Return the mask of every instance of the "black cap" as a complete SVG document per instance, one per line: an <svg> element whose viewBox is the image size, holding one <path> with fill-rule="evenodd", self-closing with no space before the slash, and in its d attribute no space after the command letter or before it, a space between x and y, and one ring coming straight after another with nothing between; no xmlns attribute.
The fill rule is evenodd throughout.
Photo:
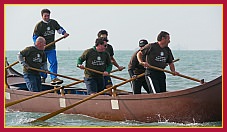
<svg viewBox="0 0 227 132"><path fill-rule="evenodd" d="M147 43L148 45L148 41L144 39L143 39L139 41L139 46L142 47L146 45Z"/></svg>

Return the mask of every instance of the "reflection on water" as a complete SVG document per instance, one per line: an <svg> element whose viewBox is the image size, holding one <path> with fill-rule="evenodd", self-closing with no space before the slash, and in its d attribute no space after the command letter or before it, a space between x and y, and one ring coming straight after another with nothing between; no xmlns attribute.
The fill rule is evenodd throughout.
<svg viewBox="0 0 227 132"><path fill-rule="evenodd" d="M7 111L6 114L6 120L7 118L6 125L8 127L57 127L107 127L221 127L221 122L217 122L197 123L189 123L187 124L181 123L167 122L169 121L164 122L146 123L135 121L109 121L97 119L83 115L61 114L58 115L44 122L42 122L28 123L40 117L46 115L43 113L19 112Z"/></svg>

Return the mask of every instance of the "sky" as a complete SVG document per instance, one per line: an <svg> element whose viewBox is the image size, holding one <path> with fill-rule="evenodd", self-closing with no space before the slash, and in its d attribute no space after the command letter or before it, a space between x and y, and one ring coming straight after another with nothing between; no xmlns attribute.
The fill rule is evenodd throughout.
<svg viewBox="0 0 227 132"><path fill-rule="evenodd" d="M135 50L138 46L139 39L146 39L150 42L157 42L157 35L162 31L166 31L170 33L171 42L170 42L169 47L173 50L222 50L223 42L223 9L222 5L200 5L196 4L190 5L156 5L152 4L136 5L100 5L96 4L90 5L86 4L82 5L62 5L64 4L56 5L20 5L5 5L5 19L4 23L5 33L5 50L21 50L28 46L33 45L32 36L35 25L42 19L40 11L44 8L48 8L51 12L50 18L58 21L58 22L70 35L66 38L56 43L57 47L57 50L84 50L94 46L94 44L98 31L105 29L109 34L109 43L113 46L114 50ZM60 38L63 35L59 35L56 31L56 39Z"/></svg>

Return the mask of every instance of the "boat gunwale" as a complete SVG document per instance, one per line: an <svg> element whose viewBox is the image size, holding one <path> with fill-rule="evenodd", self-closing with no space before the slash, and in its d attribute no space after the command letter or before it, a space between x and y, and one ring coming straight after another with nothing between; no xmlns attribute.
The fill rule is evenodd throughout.
<svg viewBox="0 0 227 132"><path fill-rule="evenodd" d="M181 89L181 90L167 92L152 94L140 94L118 95L115 97L114 97L107 95L100 95L92 99L93 100L101 100L105 99L107 100L111 99L124 100L144 100L155 99L166 98L170 98L182 96L191 94L205 90L213 87L214 86L219 84L219 79L220 81L221 76L211 81L206 83L206 84L193 87L185 89ZM39 97L52 97L70 99L82 99L88 97L89 95L71 94L66 94L63 96L59 95L61 94L52 93L48 93ZM9 93L14 94L16 94L26 96L31 96L39 92L32 92L23 90L9 89L10 91L14 91ZM21 83L17 83L18 85L19 84ZM16 83L14 84L13 85L17 84Z"/></svg>

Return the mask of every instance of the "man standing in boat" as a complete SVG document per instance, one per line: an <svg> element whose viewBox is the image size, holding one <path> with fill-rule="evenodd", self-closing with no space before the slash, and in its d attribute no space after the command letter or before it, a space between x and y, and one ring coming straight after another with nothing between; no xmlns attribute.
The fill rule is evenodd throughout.
<svg viewBox="0 0 227 132"><path fill-rule="evenodd" d="M19 52L17 56L20 63L21 64L23 65L23 69L24 79L26 83L28 90L34 92L39 92L42 90L41 79L40 73L37 71L35 71L28 68L30 67L40 69L42 66L42 69L47 70L47 63L46 56L44 50L46 43L45 39L42 37L38 37L35 43L35 46L26 47L25 49Z"/></svg>
<svg viewBox="0 0 227 132"><path fill-rule="evenodd" d="M107 43L106 50L110 55L111 61L111 62L114 66L118 68L119 71L121 71L125 68L123 66L119 66L117 62L114 57L114 51L112 45L111 45ZM104 76L104 82L105 80L104 88L108 88L113 86L113 84L110 76ZM97 35L98 37L102 37L107 38L106 40L108 43L108 37L107 39L108 35L108 32L105 30L100 30Z"/></svg>
<svg viewBox="0 0 227 132"><path fill-rule="evenodd" d="M38 36L41 36L45 38L47 45L55 40L55 31L56 29L58 33L64 35L64 37L68 37L69 35L64 28L60 26L56 20L52 19L50 19L50 10L46 9L43 9L41 12L42 18L43 20L38 23L35 27L33 34L33 39L34 43L35 43ZM45 52L50 65L49 70L50 68L50 72L55 73L57 74L58 66L57 58L56 53L56 47L54 43L53 45L49 46L46 49L45 47ZM58 79L56 75L51 74L50 76L51 78L51 84L59 84L63 83L63 80ZM47 74L45 73L41 73L42 78L42 82L44 83L46 78L47 78Z"/></svg>
<svg viewBox="0 0 227 132"><path fill-rule="evenodd" d="M144 66L146 68L145 75L146 81L151 92L155 93L166 92L166 76L164 72L162 71L156 70L149 68L148 69L149 65L157 67L163 69L167 66L166 63L168 63L170 67L170 69L174 74L175 75L179 74L179 73L175 71L175 67L173 61L173 56L171 50L168 46L168 45L170 42L170 37L169 33L165 32L166 31L161 31L158 36L157 39L158 42L153 43L145 45L137 54L137 58L140 64ZM146 59L146 61L143 60L143 57L147 58Z"/></svg>
<svg viewBox="0 0 227 132"><path fill-rule="evenodd" d="M95 94L99 92L104 90L104 76L108 76L112 68L111 60L110 59L110 55L105 51L106 49L107 44L103 41L106 41L106 38L97 38L95 42L95 46L92 48L85 50L82 55L78 58L77 62L77 66L82 69L83 69L86 67L95 70L102 72L103 72L103 75L85 69L84 73L85 75L84 80L87 90L88 95ZM85 67L82 65L85 60L86 62L86 63Z"/></svg>
<svg viewBox="0 0 227 132"><path fill-rule="evenodd" d="M131 78L135 78L136 76L141 74L145 72L145 70L144 66L140 65L137 58L137 54L140 50L139 50L135 52L132 56L130 61L128 65L128 71ZM141 77L137 79L132 82L133 94L141 94L141 89L142 85L143 87L146 91L148 93L150 93L150 91L146 82L146 81L145 77ZM144 39L141 39L139 42L139 46L141 50L146 44L147 46L148 42L148 41ZM142 59L145 61L145 60L144 56Z"/></svg>

